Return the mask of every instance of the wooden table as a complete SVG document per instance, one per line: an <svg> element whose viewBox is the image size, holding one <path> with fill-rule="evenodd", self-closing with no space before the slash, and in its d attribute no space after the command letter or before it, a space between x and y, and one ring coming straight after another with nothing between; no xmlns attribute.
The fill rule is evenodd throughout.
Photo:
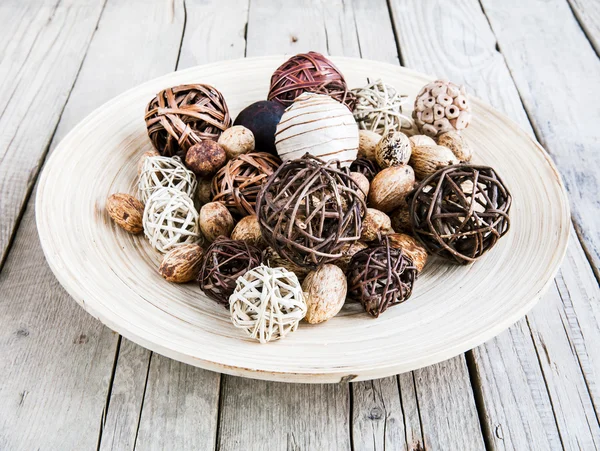
<svg viewBox="0 0 600 451"><path fill-rule="evenodd" d="M461 0L456 2L425 0L294 0L4 0L0 5L0 379L0 450L178 449L269 450L361 450L600 449L600 269L600 132L600 6L596 0ZM64 292L45 262L36 233L33 192L43 161L65 134L90 111L130 87L170 71L213 61L270 54L292 54L307 50L386 61L460 82L536 136L556 161L572 200L573 226L568 254L549 292L529 315L496 338L466 354L428 368L376 381L330 385L297 385L263 382L216 374L167 359L125 340L88 315Z"/></svg>

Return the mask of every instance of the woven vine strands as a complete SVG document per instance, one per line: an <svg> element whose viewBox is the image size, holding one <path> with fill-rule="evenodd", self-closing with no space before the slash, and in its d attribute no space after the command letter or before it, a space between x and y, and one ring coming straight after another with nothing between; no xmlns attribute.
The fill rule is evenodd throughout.
<svg viewBox="0 0 600 451"><path fill-rule="evenodd" d="M223 96L218 90L211 86L203 84L188 84L165 89L157 94L155 98L147 105L145 119L149 138L158 152L165 156L179 155L184 161L187 150L193 145L204 139L217 140L221 133L231 125L231 119L227 105Z"/></svg>
<svg viewBox="0 0 600 451"><path fill-rule="evenodd" d="M360 188L349 175L348 171L341 168L337 161L324 162L307 154L303 158L284 162L276 172L267 180L257 199L256 210L263 237L268 244L281 256L300 266L316 267L320 264L332 261L342 256L342 249L345 244L355 242L360 238L364 214L366 208Z"/></svg>
<svg viewBox="0 0 600 451"><path fill-rule="evenodd" d="M163 187L175 188L187 194L190 198L194 198L197 187L197 180L195 174L186 168L179 157L148 156L144 158L141 168L138 184L139 197L144 203L156 191Z"/></svg>
<svg viewBox="0 0 600 451"><path fill-rule="evenodd" d="M362 157L360 157L351 163L350 168L350 172L359 172L367 178L370 183L380 170L380 169L376 162Z"/></svg>
<svg viewBox="0 0 600 451"><path fill-rule="evenodd" d="M354 96L348 89L346 82L342 74L330 60L318 52L309 52L293 56L284 63L272 74L268 100L274 100L287 107L291 105L295 99L305 92L311 92L328 95L340 102L345 104L351 111L354 105Z"/></svg>
<svg viewBox="0 0 600 451"><path fill-rule="evenodd" d="M502 236L508 232L510 224L509 213L512 202L511 194L492 167L468 165L454 165L440 170L421 182L413 195L410 204L410 218L414 234L430 252L460 264L467 264L474 261L492 248Z"/></svg>

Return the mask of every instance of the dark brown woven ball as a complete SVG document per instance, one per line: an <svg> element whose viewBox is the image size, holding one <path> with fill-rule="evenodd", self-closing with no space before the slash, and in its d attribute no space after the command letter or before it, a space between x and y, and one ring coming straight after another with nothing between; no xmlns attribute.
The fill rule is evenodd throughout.
<svg viewBox="0 0 600 451"><path fill-rule="evenodd" d="M307 154L299 159L286 161L279 168L265 183L257 199L256 210L263 237L280 256L298 265L313 268L320 264L333 261L341 256L344 245L358 240L361 234L362 222L366 208L360 188L349 175L349 170L341 168L338 161L325 162Z"/></svg>
<svg viewBox="0 0 600 451"><path fill-rule="evenodd" d="M260 190L267 179L281 164L281 159L269 153L260 152L244 154L230 161L222 168L218 172L212 180L211 189L212 200L216 202L223 202L233 215L238 217L255 214L256 199Z"/></svg>
<svg viewBox="0 0 600 451"><path fill-rule="evenodd" d="M184 159L187 151L191 146L205 139L217 140L221 133L231 125L231 120L226 103L221 93L212 86L201 84L192 84L168 88L158 93L154 99L147 105L145 118L148 134L155 148L164 156L172 156L177 155Z"/></svg>
<svg viewBox="0 0 600 451"><path fill-rule="evenodd" d="M224 306L228 306L228 300L235 288L237 278L253 268L261 264L261 250L241 240L234 240L224 237L218 237L206 251L202 267L198 276L198 280L201 290L209 297Z"/></svg>
<svg viewBox="0 0 600 451"><path fill-rule="evenodd" d="M430 252L460 264L471 263L493 247L496 243L510 228L509 212L512 201L509 191L493 169L485 166L463 165L454 165L442 169L422 181L414 193L410 202L410 216L413 233Z"/></svg>
<svg viewBox="0 0 600 451"><path fill-rule="evenodd" d="M380 171L379 165L371 160L364 158L360 157L351 163L350 168L350 172L358 172L362 174L371 182L376 174Z"/></svg>
<svg viewBox="0 0 600 451"><path fill-rule="evenodd" d="M359 301L368 313L376 318L389 307L393 306L405 301L411 296L414 283L418 272L411 259L399 248L391 247L388 239L385 237L376 245L360 251L353 256L348 269L348 296L352 299Z"/></svg>
<svg viewBox="0 0 600 451"><path fill-rule="evenodd" d="M287 107L303 92L311 92L328 95L342 103L346 104L352 112L356 98L348 88L346 82L342 74L330 60L321 54L316 52L309 53L294 55L283 64L272 74L268 100L274 100Z"/></svg>

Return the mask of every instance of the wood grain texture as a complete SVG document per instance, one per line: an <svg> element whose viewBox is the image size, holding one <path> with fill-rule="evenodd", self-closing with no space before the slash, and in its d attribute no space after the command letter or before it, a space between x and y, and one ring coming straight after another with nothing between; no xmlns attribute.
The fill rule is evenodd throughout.
<svg viewBox="0 0 600 451"><path fill-rule="evenodd" d="M594 0L568 0L572 10L580 25L598 55L600 53L600 3Z"/></svg>
<svg viewBox="0 0 600 451"><path fill-rule="evenodd" d="M3 2L0 6L0 21L3 25L2 38L3 45L0 63L0 129L4 131L0 136L0 235L0 267L4 259L27 196L33 186L40 165L51 139L91 39L105 0L64 0L57 2L50 1L30 2Z"/></svg>
<svg viewBox="0 0 600 451"><path fill-rule="evenodd" d="M482 4L538 138L556 161L570 196L576 229L600 281L600 274L600 205L593 194L600 189L600 136L597 132L597 125L600 120L600 93L597 88L600 83L600 60L564 0L535 0L528 2L526 8L517 0L498 2L483 0Z"/></svg>

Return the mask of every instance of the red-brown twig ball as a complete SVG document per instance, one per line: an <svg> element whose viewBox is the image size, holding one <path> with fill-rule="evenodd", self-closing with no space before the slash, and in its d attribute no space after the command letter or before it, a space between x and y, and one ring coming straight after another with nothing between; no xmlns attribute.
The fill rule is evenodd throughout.
<svg viewBox="0 0 600 451"><path fill-rule="evenodd" d="M238 217L255 214L256 198L266 180L281 165L281 159L269 153L260 152L243 154L227 163L216 175L213 179L211 187L212 201L217 202L223 202L233 215Z"/></svg>
<svg viewBox="0 0 600 451"><path fill-rule="evenodd" d="M488 251L508 232L510 224L509 215L512 199L508 190L500 178L491 167L459 164L443 168L421 182L412 196L410 203L410 217L413 233L429 252L450 260L456 263L465 264L471 263Z"/></svg>
<svg viewBox="0 0 600 451"><path fill-rule="evenodd" d="M344 245L359 240L366 207L362 192L347 170L341 168L339 162L335 161L324 162L307 154L299 159L286 161L279 168L265 183L257 199L256 210L263 238L280 256L298 265L313 268L323 263L331 262L342 256Z"/></svg>
<svg viewBox="0 0 600 451"><path fill-rule="evenodd" d="M253 268L261 265L261 250L241 240L234 240L224 237L218 237L206 251L202 267L198 276L198 280L201 290L209 297L224 306L228 306L228 300L235 288L237 278Z"/></svg>
<svg viewBox="0 0 600 451"><path fill-rule="evenodd" d="M403 302L411 296L414 283L417 277L417 270L412 261L402 250L391 246L388 240L385 236L379 244L357 252L352 258L348 270L348 293L349 297L360 302L367 313L376 318L388 308Z"/></svg>
<svg viewBox="0 0 600 451"><path fill-rule="evenodd" d="M158 93L155 98L151 100L146 109L145 119L149 137L157 151L165 156L179 155L183 160L187 151L191 146L205 140L217 140L220 134L231 125L231 120L226 103L221 93L212 86L201 84L191 84L168 88Z"/></svg>
<svg viewBox="0 0 600 451"><path fill-rule="evenodd" d="M227 159L225 150L216 142L211 140L205 140L195 144L189 148L186 154L185 161L186 166L196 174L201 177L206 177L212 175L225 165Z"/></svg>
<svg viewBox="0 0 600 451"><path fill-rule="evenodd" d="M276 101L287 107L303 92L311 92L328 95L340 102L346 104L351 112L354 106L355 99L353 93L349 91L344 77L334 64L322 54L315 52L295 55L282 64L272 75L268 99Z"/></svg>

